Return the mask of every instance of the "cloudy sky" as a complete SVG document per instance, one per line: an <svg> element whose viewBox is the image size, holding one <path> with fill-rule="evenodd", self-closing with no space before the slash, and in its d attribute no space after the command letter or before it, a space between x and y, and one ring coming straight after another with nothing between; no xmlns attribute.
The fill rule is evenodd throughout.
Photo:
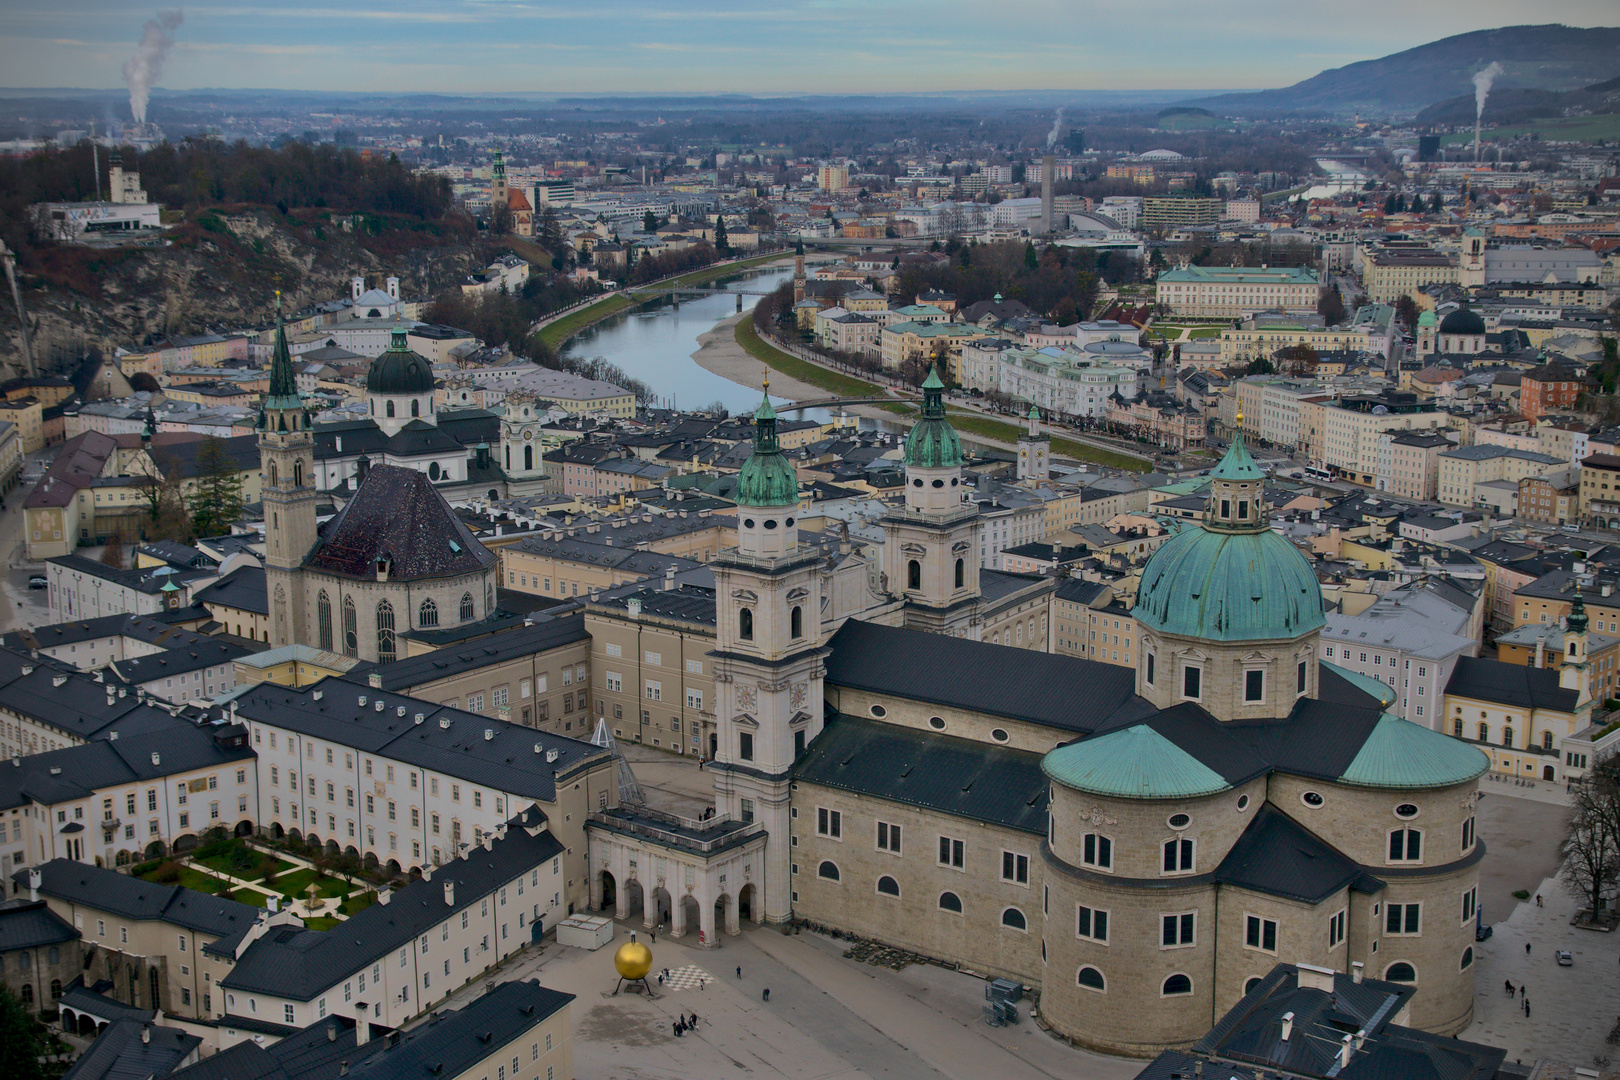
<svg viewBox="0 0 1620 1080"><path fill-rule="evenodd" d="M1330 5L1318 0L786 0L598 0L566 4L540 0L285 0L213 0L186 6L156 85L172 89L227 88L481 92L836 92L1035 89L1256 88L1286 85L1322 70L1469 30L1533 22L1591 26L1615 23L1615 0L1372 0ZM164 5L116 0L0 0L0 87L116 87L148 20Z"/></svg>

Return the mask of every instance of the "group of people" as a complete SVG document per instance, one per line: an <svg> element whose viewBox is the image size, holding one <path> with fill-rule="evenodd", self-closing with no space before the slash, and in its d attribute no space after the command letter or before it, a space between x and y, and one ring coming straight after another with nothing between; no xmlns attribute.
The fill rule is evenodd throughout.
<svg viewBox="0 0 1620 1080"><path fill-rule="evenodd" d="M673 1033L675 1037L682 1037L686 1031L695 1030L698 1023L698 1018L695 1013L690 1015L678 1014L676 1019L673 1023Z"/></svg>
<svg viewBox="0 0 1620 1080"><path fill-rule="evenodd" d="M1517 994L1521 1001L1522 1009L1527 1018L1531 1015L1530 1008L1526 994L1526 987L1522 984L1516 989L1510 980L1505 980L1505 992L1510 999Z"/></svg>

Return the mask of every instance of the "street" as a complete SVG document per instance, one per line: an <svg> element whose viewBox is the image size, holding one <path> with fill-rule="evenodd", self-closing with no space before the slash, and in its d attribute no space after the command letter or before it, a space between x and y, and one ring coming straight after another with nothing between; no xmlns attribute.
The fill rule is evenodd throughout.
<svg viewBox="0 0 1620 1080"><path fill-rule="evenodd" d="M30 575L43 572L43 564L27 564L24 543L24 518L23 503L33 488L34 482L55 457L55 447L28 456L24 461L21 480L4 498L4 510L0 514L0 555L4 560L4 573L0 575L0 633L38 626L48 621L47 590L30 590L27 583Z"/></svg>

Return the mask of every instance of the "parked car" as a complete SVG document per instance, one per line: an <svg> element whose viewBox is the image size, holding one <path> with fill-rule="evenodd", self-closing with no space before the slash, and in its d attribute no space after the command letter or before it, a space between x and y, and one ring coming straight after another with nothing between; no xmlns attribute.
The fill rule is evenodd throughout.
<svg viewBox="0 0 1620 1080"><path fill-rule="evenodd" d="M1493 933L1493 926L1489 924L1476 924L1476 941L1484 941L1490 938Z"/></svg>
<svg viewBox="0 0 1620 1080"><path fill-rule="evenodd" d="M1573 960L1571 952L1567 950L1556 950L1555 955L1556 961L1559 966L1573 966Z"/></svg>
<svg viewBox="0 0 1620 1080"><path fill-rule="evenodd" d="M48 587L48 582L46 576L37 574L29 576L28 583L29 589L44 589Z"/></svg>

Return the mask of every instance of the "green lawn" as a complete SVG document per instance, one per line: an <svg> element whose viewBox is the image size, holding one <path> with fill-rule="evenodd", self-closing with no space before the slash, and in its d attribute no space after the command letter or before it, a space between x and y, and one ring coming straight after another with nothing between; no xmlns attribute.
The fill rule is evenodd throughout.
<svg viewBox="0 0 1620 1080"><path fill-rule="evenodd" d="M328 916L313 916L302 919L307 929L323 931L329 930L339 925L343 920Z"/></svg>
<svg viewBox="0 0 1620 1080"><path fill-rule="evenodd" d="M1483 132L1484 140L1536 134L1546 141L1562 141L1585 142L1620 139L1620 114L1611 113L1577 117L1544 118L1513 125L1506 125ZM1457 132L1442 138L1443 145L1455 145L1471 143L1473 138L1472 132Z"/></svg>
<svg viewBox="0 0 1620 1080"><path fill-rule="evenodd" d="M1192 328L1188 336L1189 340L1219 339L1223 331L1221 327L1198 327Z"/></svg>
<svg viewBox="0 0 1620 1080"><path fill-rule="evenodd" d="M351 917L375 904L375 891L368 890L346 900L344 908L346 916Z"/></svg>
<svg viewBox="0 0 1620 1080"><path fill-rule="evenodd" d="M312 869L304 868L285 874L278 875L273 888L283 895L300 901L307 898L307 889L310 883L314 881L316 872ZM354 887L341 878L329 877L317 883L318 894L327 897L343 897Z"/></svg>
<svg viewBox="0 0 1620 1080"><path fill-rule="evenodd" d="M1054 435L1051 439L1052 453L1115 468L1137 472L1148 472L1151 466L1147 461ZM976 435L1014 445L1025 429L1019 425L950 409L950 421L959 433Z"/></svg>
<svg viewBox="0 0 1620 1080"><path fill-rule="evenodd" d="M243 888L236 890L230 894L230 898L242 903L261 908L267 907L267 898L265 894L254 889Z"/></svg>
<svg viewBox="0 0 1620 1080"><path fill-rule="evenodd" d="M827 369L784 352L762 338L755 328L751 318L744 318L736 324L735 339L750 355L767 366L797 380L820 388L831 394L853 398L883 395L883 389L871 383Z"/></svg>
<svg viewBox="0 0 1620 1080"><path fill-rule="evenodd" d="M192 866L182 866L179 878L174 884L209 894L218 894L224 883L218 878ZM155 868L140 876L144 880L156 882L158 870Z"/></svg>
<svg viewBox="0 0 1620 1080"><path fill-rule="evenodd" d="M203 858L193 858L192 865L205 866L213 870L246 880L258 880L258 876L253 869L237 870L230 854L221 854ZM277 858L277 874L295 869L295 864Z"/></svg>

